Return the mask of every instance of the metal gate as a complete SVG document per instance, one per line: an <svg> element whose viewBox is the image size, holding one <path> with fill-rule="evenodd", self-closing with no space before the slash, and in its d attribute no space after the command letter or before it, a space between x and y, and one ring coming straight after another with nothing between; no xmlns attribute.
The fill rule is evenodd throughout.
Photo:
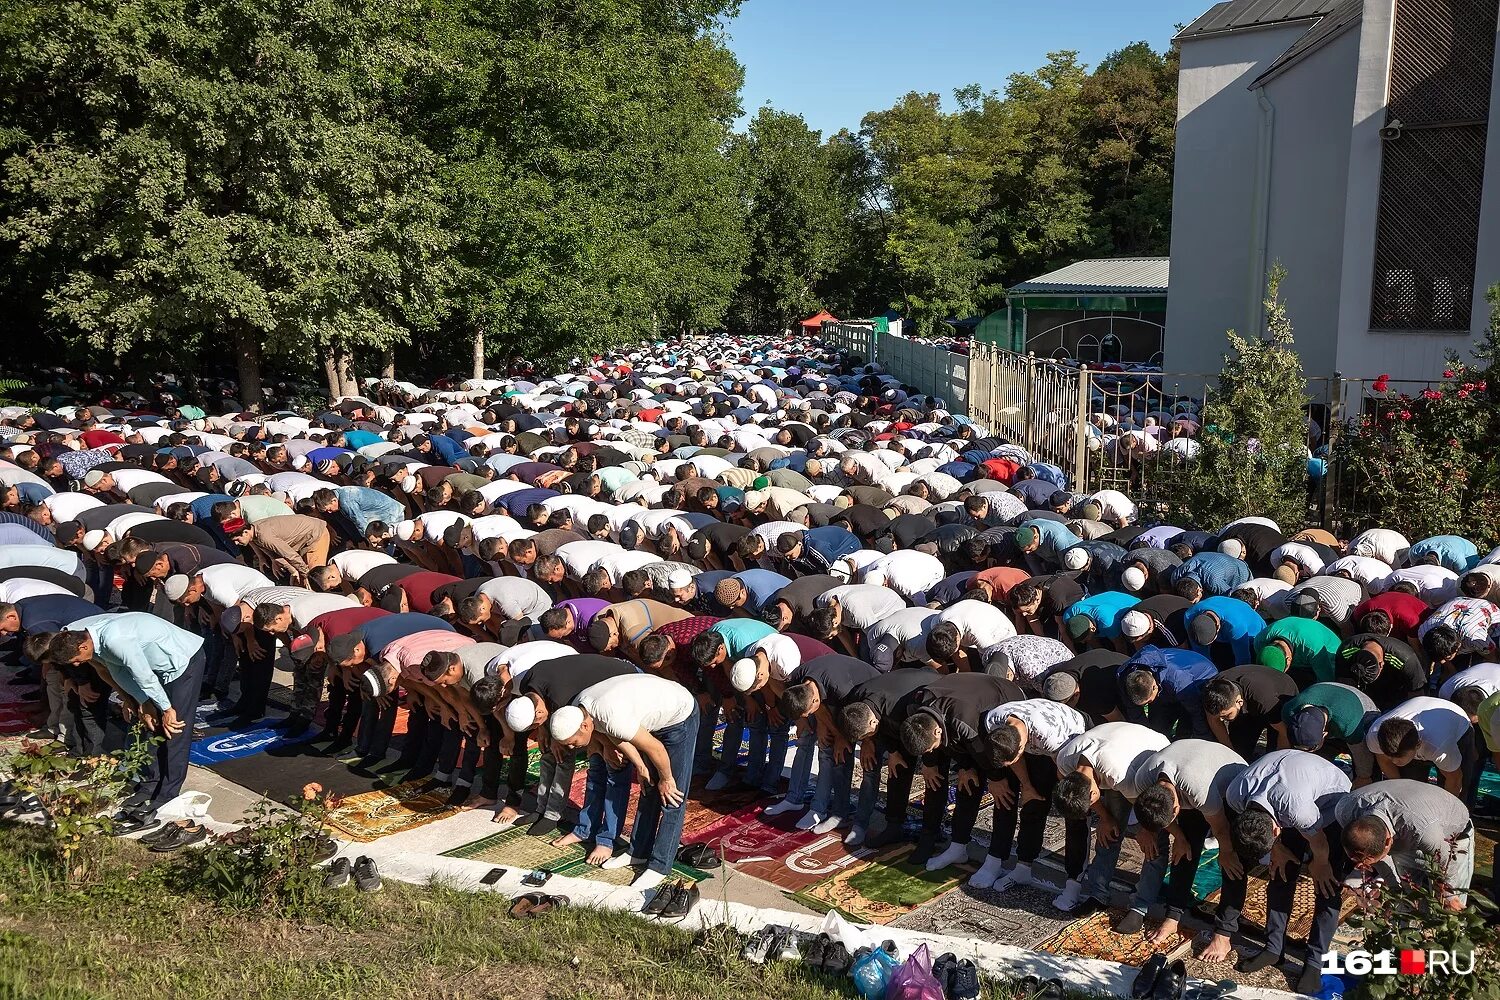
<svg viewBox="0 0 1500 1000"><path fill-rule="evenodd" d="M1086 455L1087 394L1082 390L1087 372L1072 370L1032 355L1023 355L976 342L972 343L969 364L969 415L997 434L1009 438L1028 450L1035 458L1058 466L1068 473L1074 482L1082 482Z"/></svg>

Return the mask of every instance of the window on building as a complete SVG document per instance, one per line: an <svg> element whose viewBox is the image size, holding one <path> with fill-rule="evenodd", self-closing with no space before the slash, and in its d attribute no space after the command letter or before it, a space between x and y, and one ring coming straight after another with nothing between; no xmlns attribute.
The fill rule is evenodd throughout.
<svg viewBox="0 0 1500 1000"><path fill-rule="evenodd" d="M1387 120L1395 135L1382 143L1382 163L1371 315L1371 328L1389 330L1468 330L1471 322L1498 0L1395 0Z"/></svg>

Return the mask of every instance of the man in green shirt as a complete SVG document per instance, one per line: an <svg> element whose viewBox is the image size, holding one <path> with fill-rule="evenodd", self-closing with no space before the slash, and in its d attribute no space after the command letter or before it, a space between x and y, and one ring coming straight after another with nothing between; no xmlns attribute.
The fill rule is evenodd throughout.
<svg viewBox="0 0 1500 1000"><path fill-rule="evenodd" d="M1335 682L1325 682L1312 685L1284 705L1283 716L1291 747L1319 754L1330 761L1341 752L1350 754L1355 768L1354 787L1361 787L1374 779L1375 759L1364 742L1369 725L1380 713L1373 700L1353 686Z"/></svg>
<svg viewBox="0 0 1500 1000"><path fill-rule="evenodd" d="M1339 635L1322 622L1311 618L1289 617L1270 624L1257 639L1255 644L1256 662L1287 673L1305 687L1312 683L1333 681L1336 655L1341 643Z"/></svg>

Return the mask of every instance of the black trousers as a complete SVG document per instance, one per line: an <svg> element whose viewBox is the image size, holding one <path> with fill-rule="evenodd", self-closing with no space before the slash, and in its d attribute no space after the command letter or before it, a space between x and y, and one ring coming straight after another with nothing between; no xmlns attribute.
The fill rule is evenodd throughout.
<svg viewBox="0 0 1500 1000"><path fill-rule="evenodd" d="M341 677L336 677L330 680L323 729L325 733L335 734L339 740L352 740L359 726L362 711L363 693L358 686L352 691L346 688Z"/></svg>
<svg viewBox="0 0 1500 1000"><path fill-rule="evenodd" d="M106 736L109 720L109 696L111 692L106 685L103 689L93 688L99 696L90 704L85 704L76 692L67 695L66 710L66 746L69 753L76 757L85 757L107 752Z"/></svg>
<svg viewBox="0 0 1500 1000"><path fill-rule="evenodd" d="M167 697L184 729L177 735L157 744L135 793L126 802L127 807L154 809L179 795L187 774L200 687L205 666L205 656L201 648L190 660L184 673L164 686Z"/></svg>
<svg viewBox="0 0 1500 1000"><path fill-rule="evenodd" d="M497 798L502 778L506 787L504 805L514 808L520 808L528 777L528 759L530 740L529 734L516 734L514 750L508 757L499 751L503 731L498 721L488 717L486 721L490 728L491 747L485 752L481 779L483 795Z"/></svg>
<svg viewBox="0 0 1500 1000"><path fill-rule="evenodd" d="M958 769L950 756L943 754L936 758L935 764L940 780L939 787L925 789L923 800L923 821L919 842L931 845L939 838L947 809L949 784ZM971 838L982 793L982 780L979 788L971 791L960 788L956 795L951 830L953 843L967 844Z"/></svg>
<svg viewBox="0 0 1500 1000"><path fill-rule="evenodd" d="M257 629L253 631L254 640L266 653L259 658L242 657L240 664L241 687L236 714L241 718L258 719L265 714L274 671L275 636Z"/></svg>
<svg viewBox="0 0 1500 1000"><path fill-rule="evenodd" d="M1012 789L1012 806L1004 807L997 800L992 815L993 828L988 856L1000 859L1008 858L1014 844L1019 862L1031 864L1040 856L1044 842L1047 820L1052 807L1052 796L1059 779L1054 759L1042 754L1023 753L1022 758L1029 780L1042 798L1020 805L1020 780L1008 767L998 778ZM1066 820L1064 863L1068 877L1076 880L1084 870L1088 857L1089 827L1086 820Z"/></svg>
<svg viewBox="0 0 1500 1000"><path fill-rule="evenodd" d="M1286 934L1293 904L1297 879L1306 862L1311 859L1311 850L1307 840L1298 830L1283 830L1279 840L1298 860L1287 865L1284 878L1272 877L1267 890L1267 948L1274 954L1286 954ZM1339 925L1342 905L1341 886L1331 895L1325 896L1320 890L1316 892L1313 924L1306 944L1306 959L1311 962L1320 962L1328 948ZM1329 847L1328 858L1336 880L1340 882L1348 875L1350 867L1343 846L1341 829L1337 823L1330 823L1324 831Z"/></svg>
<svg viewBox="0 0 1500 1000"><path fill-rule="evenodd" d="M1187 841L1189 849L1187 857L1170 868L1170 882L1165 892L1167 918L1180 920L1193 906L1193 884L1201 858L1209 828L1206 818L1197 810L1181 810L1177 822ZM1215 921L1215 933L1232 934L1237 930L1247 891L1246 878L1231 880L1226 876L1223 881Z"/></svg>

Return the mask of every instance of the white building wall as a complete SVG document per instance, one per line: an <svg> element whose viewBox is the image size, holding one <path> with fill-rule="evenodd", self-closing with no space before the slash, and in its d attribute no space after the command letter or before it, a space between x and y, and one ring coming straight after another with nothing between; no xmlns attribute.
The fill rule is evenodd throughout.
<svg viewBox="0 0 1500 1000"><path fill-rule="evenodd" d="M1254 319L1251 290L1259 272L1255 221L1261 113L1257 97L1247 86L1308 29L1308 22L1182 40L1173 199L1172 272L1165 342L1165 368L1176 372L1217 373L1227 346L1226 329L1244 330Z"/></svg>

